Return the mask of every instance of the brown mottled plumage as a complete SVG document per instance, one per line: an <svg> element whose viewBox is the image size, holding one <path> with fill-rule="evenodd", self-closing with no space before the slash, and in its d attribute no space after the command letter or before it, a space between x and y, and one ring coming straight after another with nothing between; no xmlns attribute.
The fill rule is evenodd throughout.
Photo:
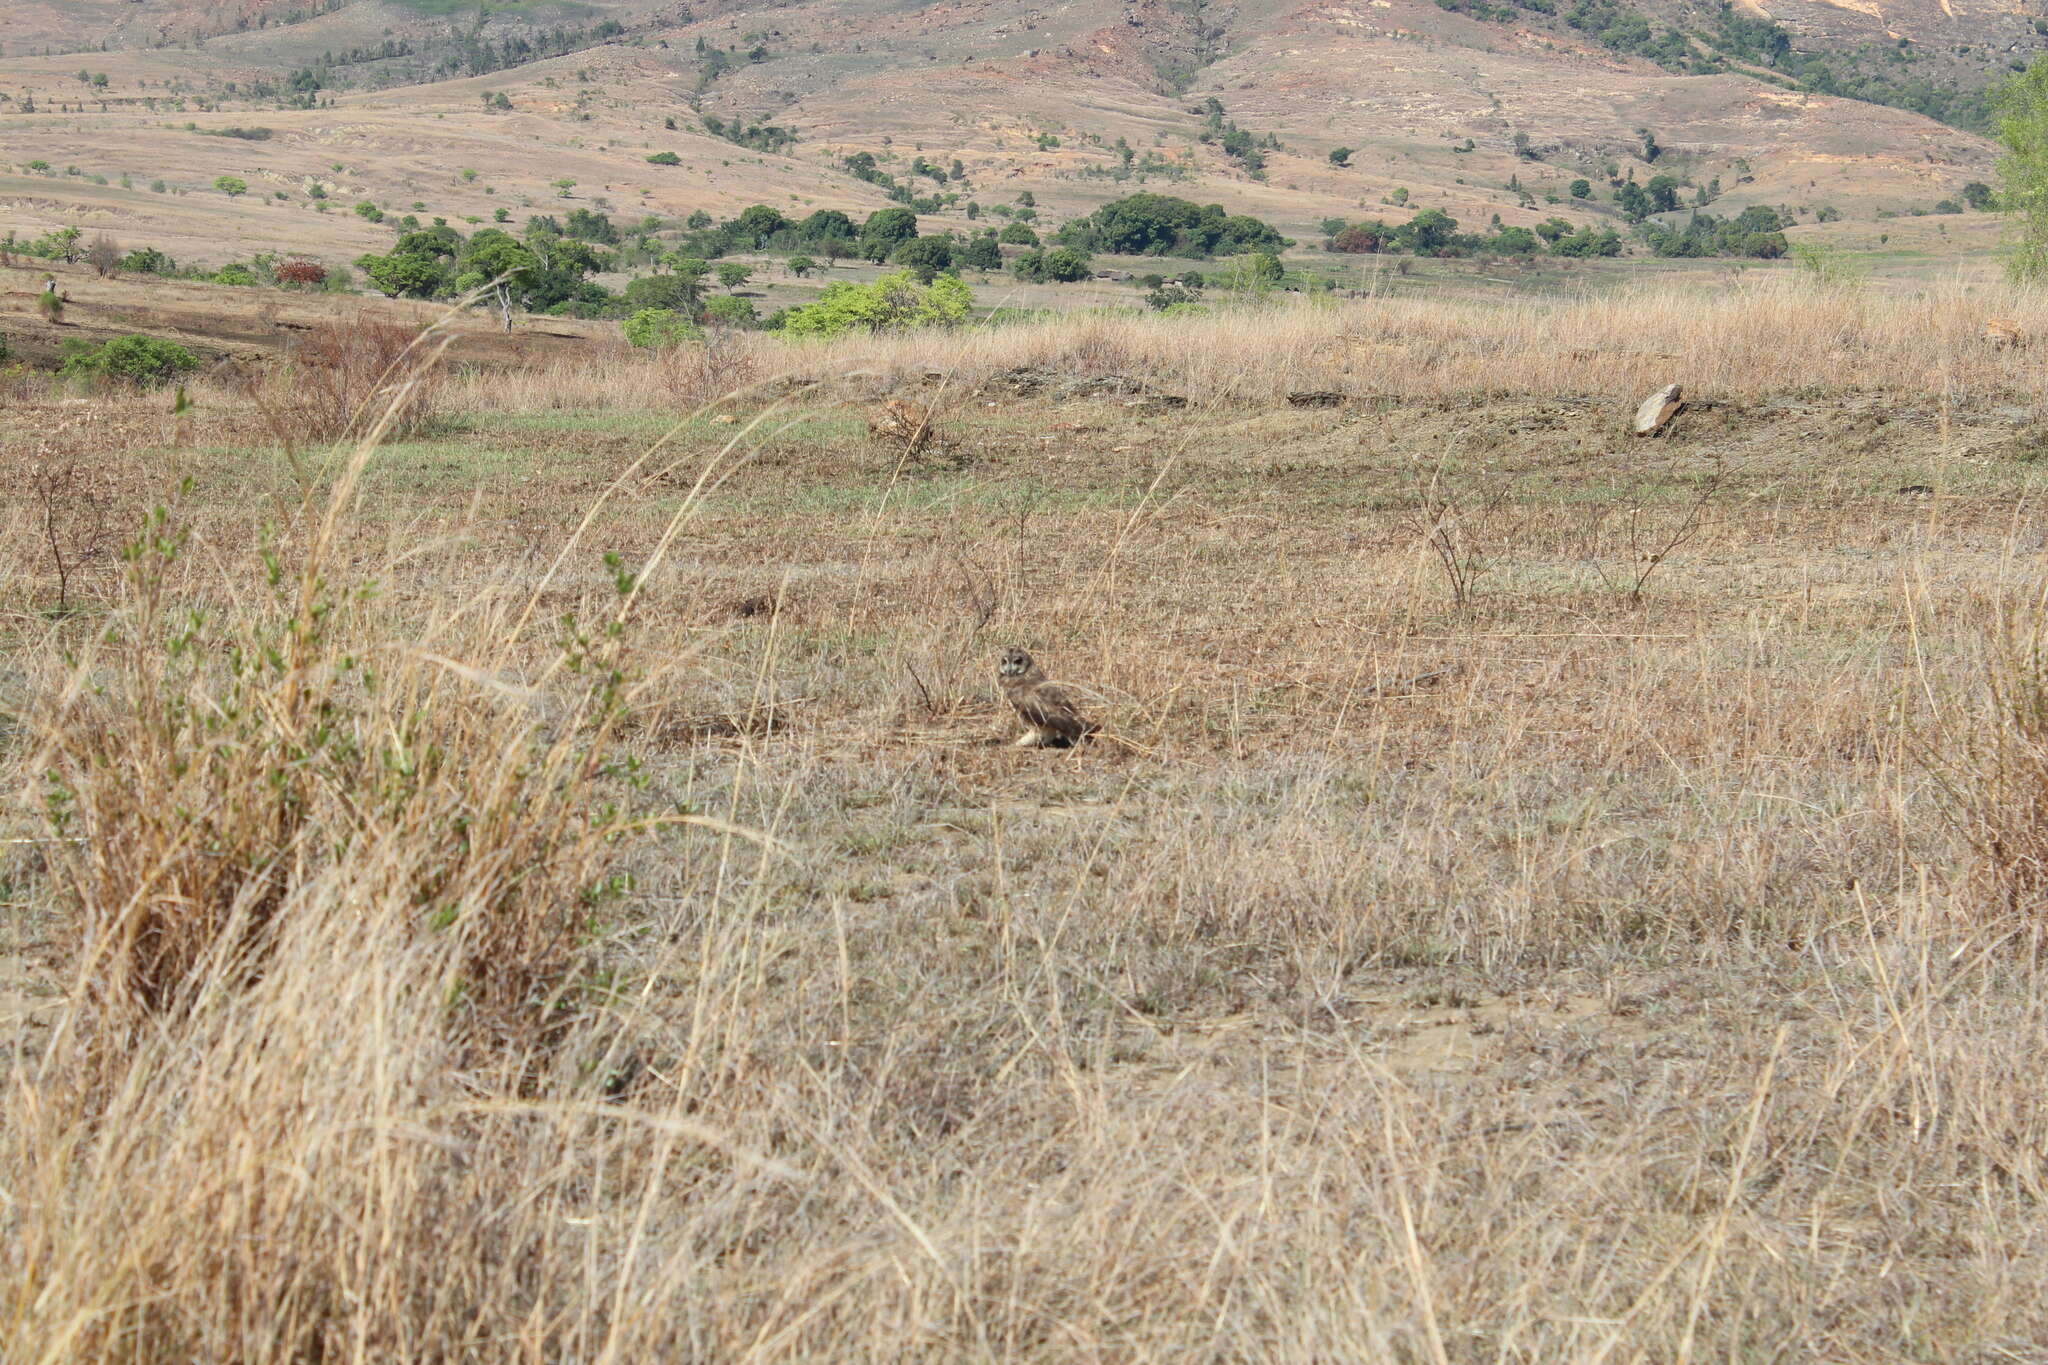
<svg viewBox="0 0 2048 1365"><path fill-rule="evenodd" d="M1047 680L1046 675L1026 651L1012 646L1001 654L997 673L1002 691L1027 728L1016 744L1020 747L1070 747L1076 740L1094 734L1099 728L1081 715L1076 700L1068 690Z"/></svg>

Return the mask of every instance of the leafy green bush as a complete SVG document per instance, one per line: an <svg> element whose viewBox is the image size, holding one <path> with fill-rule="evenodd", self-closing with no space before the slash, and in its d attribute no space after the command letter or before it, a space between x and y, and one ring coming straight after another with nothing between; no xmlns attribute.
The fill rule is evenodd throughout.
<svg viewBox="0 0 2048 1365"><path fill-rule="evenodd" d="M919 285L910 271L888 274L867 285L844 281L828 285L814 303L790 309L783 316L781 331L790 336L828 338L859 330L872 332L956 325L966 320L973 306L972 292L954 276L940 276L928 285Z"/></svg>
<svg viewBox="0 0 2048 1365"><path fill-rule="evenodd" d="M1020 280L1028 282L1074 282L1088 278L1091 270L1090 259L1085 253L1072 247L1059 247L1049 251L1030 251L1019 257L1012 265L1012 273Z"/></svg>
<svg viewBox="0 0 2048 1365"><path fill-rule="evenodd" d="M672 309L648 308L636 312L623 323L623 332L628 343L638 348L665 349L693 340L701 340L703 333L685 315Z"/></svg>
<svg viewBox="0 0 2048 1365"><path fill-rule="evenodd" d="M222 175L213 182L213 188L231 197L237 197L246 193L248 188L246 181L234 176Z"/></svg>
<svg viewBox="0 0 2048 1365"><path fill-rule="evenodd" d="M238 263L231 263L220 268L213 276L213 281L224 285L243 286L254 286L261 283L251 267Z"/></svg>
<svg viewBox="0 0 2048 1365"><path fill-rule="evenodd" d="M749 300L729 295L712 298L704 303L702 315L706 323L719 326L748 328L757 325L759 318L753 304Z"/></svg>
<svg viewBox="0 0 2048 1365"><path fill-rule="evenodd" d="M124 380L142 387L159 386L200 367L200 360L184 346L167 340L139 335L130 335L110 340L96 347L82 341L67 342L60 373L74 377L103 377Z"/></svg>
<svg viewBox="0 0 2048 1365"><path fill-rule="evenodd" d="M646 159L648 164L671 166L680 164L681 158L675 153L671 151L663 151L649 155Z"/></svg>
<svg viewBox="0 0 2048 1365"><path fill-rule="evenodd" d="M1247 215L1227 216L1219 205L1202 206L1174 196L1140 193L1104 205L1087 218L1071 221L1062 228L1060 238L1064 245L1088 250L1203 258L1255 250L1276 252L1290 243L1268 224Z"/></svg>

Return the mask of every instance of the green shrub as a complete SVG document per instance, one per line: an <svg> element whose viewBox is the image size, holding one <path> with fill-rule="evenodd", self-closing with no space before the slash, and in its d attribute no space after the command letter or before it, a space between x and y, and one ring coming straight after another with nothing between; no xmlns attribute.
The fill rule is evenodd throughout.
<svg viewBox="0 0 2048 1365"><path fill-rule="evenodd" d="M103 377L124 380L142 387L160 386L200 367L200 360L182 345L163 339L137 335L131 335L110 340L96 347L82 341L67 342L59 373L75 377Z"/></svg>
<svg viewBox="0 0 2048 1365"><path fill-rule="evenodd" d="M625 339L636 348L665 349L688 341L702 339L702 332L685 315L672 309L648 308L635 313L623 323Z"/></svg>
<svg viewBox="0 0 2048 1365"><path fill-rule="evenodd" d="M646 159L648 164L671 166L680 164L681 160L677 154L671 151L663 151L649 155Z"/></svg>
<svg viewBox="0 0 2048 1365"><path fill-rule="evenodd" d="M752 301L730 295L711 298L703 305L703 317L707 323L720 326L749 328L758 324L759 319Z"/></svg>
<svg viewBox="0 0 2048 1365"><path fill-rule="evenodd" d="M231 197L237 197L246 193L248 188L246 181L236 177L224 175L216 178L212 185L215 189Z"/></svg>
<svg viewBox="0 0 2048 1365"><path fill-rule="evenodd" d="M220 268L213 276L213 281L220 284L245 287L258 285L260 281L254 271L248 266L238 263L231 263Z"/></svg>
<svg viewBox="0 0 2048 1365"><path fill-rule="evenodd" d="M922 287L908 270L886 275L867 285L843 281L826 286L815 303L790 309L783 316L781 331L790 336L828 338L859 330L879 331L955 325L966 320L974 304L970 289L956 277L943 275Z"/></svg>

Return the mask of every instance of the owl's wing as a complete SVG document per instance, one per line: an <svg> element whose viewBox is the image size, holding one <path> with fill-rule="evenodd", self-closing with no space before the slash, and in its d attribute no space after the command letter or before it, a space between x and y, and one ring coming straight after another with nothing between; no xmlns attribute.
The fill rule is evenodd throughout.
<svg viewBox="0 0 2048 1365"><path fill-rule="evenodd" d="M1070 739L1089 733L1093 728L1082 716L1076 699L1069 691L1058 684L1049 682L1037 685L1015 700L1016 708L1026 723L1053 734Z"/></svg>

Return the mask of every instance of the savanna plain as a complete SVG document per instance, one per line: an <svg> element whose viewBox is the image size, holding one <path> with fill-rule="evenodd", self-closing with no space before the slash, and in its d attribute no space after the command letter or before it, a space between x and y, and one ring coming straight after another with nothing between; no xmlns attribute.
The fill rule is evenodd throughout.
<svg viewBox="0 0 2048 1365"><path fill-rule="evenodd" d="M2041 645L2047 306L1989 285L1832 286L1777 276L1706 288L1511 301L1384 299L1153 320L1092 318L801 347L762 336L473 366L458 326L260 374L138 394L15 375L0 420L0 738L7 1102L0 1109L0 1360L13 1361L531 1360L2024 1361L2048 1360L2048 1028L2041 919L2048 832L2048 685ZM992 662L1014 643L1082 693L1104 732L1071 751L1015 749ZM1657 436L1631 434L1637 402L1675 380L1689 403ZM888 399L929 414L929 431L868 431Z"/></svg>

